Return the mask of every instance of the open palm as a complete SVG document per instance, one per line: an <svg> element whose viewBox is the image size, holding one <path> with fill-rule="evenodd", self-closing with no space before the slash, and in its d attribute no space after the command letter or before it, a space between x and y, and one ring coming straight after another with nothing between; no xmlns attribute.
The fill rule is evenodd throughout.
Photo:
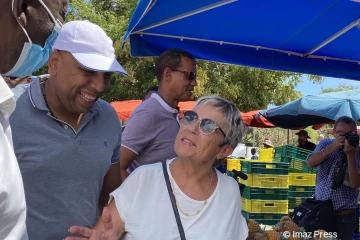
<svg viewBox="0 0 360 240"><path fill-rule="evenodd" d="M64 240L118 240L118 239L115 233L112 222L111 215L108 209L109 208L104 208L101 219L102 222L104 227L104 231L99 230L95 229L91 229L84 227L76 226L72 226L69 230L69 231L72 235L76 235L76 237L68 237Z"/></svg>

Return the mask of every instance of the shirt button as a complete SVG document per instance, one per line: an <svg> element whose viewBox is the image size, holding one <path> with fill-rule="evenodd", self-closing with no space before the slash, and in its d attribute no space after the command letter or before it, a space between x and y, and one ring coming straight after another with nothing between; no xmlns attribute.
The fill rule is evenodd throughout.
<svg viewBox="0 0 360 240"><path fill-rule="evenodd" d="M64 129L68 129L68 125L64 125Z"/></svg>

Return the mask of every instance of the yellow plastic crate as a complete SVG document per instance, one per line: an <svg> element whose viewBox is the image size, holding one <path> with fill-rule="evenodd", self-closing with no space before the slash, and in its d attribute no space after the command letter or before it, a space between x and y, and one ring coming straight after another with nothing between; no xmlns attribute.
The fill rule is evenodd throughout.
<svg viewBox="0 0 360 240"><path fill-rule="evenodd" d="M242 199L242 210L251 213L266 213L283 214L287 214L288 212L288 200L250 200L243 198Z"/></svg>
<svg viewBox="0 0 360 240"><path fill-rule="evenodd" d="M259 152L259 156L258 160L263 161L272 161L273 157L274 149L272 148L268 148L264 149L261 149Z"/></svg>
<svg viewBox="0 0 360 240"><path fill-rule="evenodd" d="M261 174L247 174L249 179L245 180L240 179L239 181L249 187L268 188L288 188L289 186L289 180L288 175L281 175Z"/></svg>
<svg viewBox="0 0 360 240"><path fill-rule="evenodd" d="M289 185L298 186L315 186L316 178L316 174L298 173L289 173Z"/></svg>
<svg viewBox="0 0 360 240"><path fill-rule="evenodd" d="M238 171L240 171L241 165L240 159L227 159L227 171L231 171L230 172L234 169Z"/></svg>

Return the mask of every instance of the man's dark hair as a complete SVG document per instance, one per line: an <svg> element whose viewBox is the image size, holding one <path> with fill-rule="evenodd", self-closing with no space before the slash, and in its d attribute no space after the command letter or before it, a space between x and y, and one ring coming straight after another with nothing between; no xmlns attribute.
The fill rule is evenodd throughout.
<svg viewBox="0 0 360 240"><path fill-rule="evenodd" d="M185 57L191 59L195 61L195 59L193 55L183 50L174 48L175 49L170 49L161 54L158 58L155 65L155 74L159 82L160 80L161 82L162 78L163 72L166 67L168 67L172 69L176 69L180 67L181 65L181 61L182 57Z"/></svg>
<svg viewBox="0 0 360 240"><path fill-rule="evenodd" d="M145 97L150 91L154 92L158 92L158 86L152 86L148 88L145 92L143 96L143 99L145 99Z"/></svg>
<svg viewBox="0 0 360 240"><path fill-rule="evenodd" d="M256 148L252 148L251 151L251 152L255 151L256 153Z"/></svg>
<svg viewBox="0 0 360 240"><path fill-rule="evenodd" d="M351 118L347 116L343 116L339 118L335 121L334 129L334 131L339 123L343 123L348 125L352 125L356 131L357 127L356 121Z"/></svg>

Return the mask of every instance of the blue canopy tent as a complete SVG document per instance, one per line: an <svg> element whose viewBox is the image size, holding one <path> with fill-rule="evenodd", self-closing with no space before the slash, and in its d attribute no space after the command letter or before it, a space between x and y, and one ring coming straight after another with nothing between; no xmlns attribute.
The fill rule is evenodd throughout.
<svg viewBox="0 0 360 240"><path fill-rule="evenodd" d="M323 94L305 96L289 103L267 110L260 111L258 115L263 115L265 118L276 126L289 129L296 128L318 124L332 122L342 116L348 116L358 121L360 120L360 89L347 91L327 93Z"/></svg>
<svg viewBox="0 0 360 240"><path fill-rule="evenodd" d="M261 68L274 70L298 72L325 76L360 80L360 31L358 27L360 22L360 0L300 0L296 1L282 0L269 1L264 0L140 0L132 16L124 41L130 37L131 56L158 56L168 48L181 48L194 54L195 58L213 61Z"/></svg>

